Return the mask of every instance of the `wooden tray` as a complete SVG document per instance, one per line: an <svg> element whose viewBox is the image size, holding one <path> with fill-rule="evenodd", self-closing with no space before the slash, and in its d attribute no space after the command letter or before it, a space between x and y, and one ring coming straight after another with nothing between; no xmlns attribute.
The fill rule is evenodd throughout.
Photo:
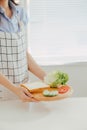
<svg viewBox="0 0 87 130"><path fill-rule="evenodd" d="M40 101L52 101L59 100L70 97L72 95L73 91L71 87L70 87L69 91L63 94L58 94L57 96L51 97L47 97L43 95L43 91L46 90L50 90L48 91L54 90L58 90L58 88L50 88L50 86L42 87L40 88L30 89L26 86L23 84L21 84L21 86L27 89L28 89L28 91L32 93L36 99L38 99Z"/></svg>

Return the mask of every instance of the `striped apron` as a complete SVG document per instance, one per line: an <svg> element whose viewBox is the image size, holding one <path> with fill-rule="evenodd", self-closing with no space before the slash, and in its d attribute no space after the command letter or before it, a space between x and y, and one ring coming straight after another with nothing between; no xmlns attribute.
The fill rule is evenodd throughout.
<svg viewBox="0 0 87 130"><path fill-rule="evenodd" d="M0 32L0 72L4 75L13 83L17 85L21 83L23 83L27 82L29 77L28 70L27 57L26 55L27 45L25 41L25 34L23 28L23 24L18 18L18 21L20 28L21 31L16 33L10 33L4 32ZM0 100L15 99L16 97L15 95L6 88L4 86L0 85Z"/></svg>

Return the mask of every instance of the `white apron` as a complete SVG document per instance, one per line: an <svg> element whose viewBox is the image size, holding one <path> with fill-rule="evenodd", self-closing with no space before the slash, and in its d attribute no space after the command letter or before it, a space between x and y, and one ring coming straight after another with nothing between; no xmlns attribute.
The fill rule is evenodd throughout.
<svg viewBox="0 0 87 130"><path fill-rule="evenodd" d="M27 44L25 42L25 38L23 28L23 24L18 20L20 28L21 31L16 33L10 33L4 32L0 32L0 72L6 76L11 82L17 85L21 83L27 82L29 77L28 72L27 59L26 52L27 48ZM0 85L0 100L16 99L15 98L17 97L11 92L6 88Z"/></svg>

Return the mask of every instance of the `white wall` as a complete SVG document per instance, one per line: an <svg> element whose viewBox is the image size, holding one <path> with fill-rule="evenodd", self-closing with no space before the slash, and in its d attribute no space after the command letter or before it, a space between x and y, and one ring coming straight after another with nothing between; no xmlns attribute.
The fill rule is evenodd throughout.
<svg viewBox="0 0 87 130"><path fill-rule="evenodd" d="M87 96L87 63L73 63L75 64L63 65L49 66L42 66L43 69L47 72L49 72L55 70L60 70L65 72L68 73L69 77L69 81L68 84L73 87L74 91L73 96L75 96L82 97ZM30 82L40 81L39 80L39 79L35 77L35 76L30 73Z"/></svg>

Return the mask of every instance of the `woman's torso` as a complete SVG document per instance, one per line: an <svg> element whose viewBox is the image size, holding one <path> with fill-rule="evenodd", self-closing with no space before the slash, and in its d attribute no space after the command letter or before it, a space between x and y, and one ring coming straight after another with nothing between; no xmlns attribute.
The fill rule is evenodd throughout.
<svg viewBox="0 0 87 130"><path fill-rule="evenodd" d="M16 84L18 84L26 81L27 79L28 81L28 69L27 65L26 48L26 44L24 38L24 33L22 28L23 24L26 25L27 23L27 17L25 13L24 14L23 9L18 6L18 7L11 3L11 5L13 12L13 16L11 18L7 17L3 9L3 8L0 7L0 39L0 71L12 82ZM0 88L1 95L5 98L9 97L10 94L10 98L12 97L11 93L4 87L0 87L1 89ZM23 23L22 25L20 24Z"/></svg>
<svg viewBox="0 0 87 130"><path fill-rule="evenodd" d="M0 31L4 32L15 33L19 31L20 31L20 27L18 25L18 20L16 16L17 15L18 16L20 21L23 22L24 26L26 26L28 22L28 17L25 11L22 7L18 5L19 6L15 6L11 1L10 4L10 5L12 9L13 14L11 18L8 17L5 12L4 7L3 9L0 5Z"/></svg>

